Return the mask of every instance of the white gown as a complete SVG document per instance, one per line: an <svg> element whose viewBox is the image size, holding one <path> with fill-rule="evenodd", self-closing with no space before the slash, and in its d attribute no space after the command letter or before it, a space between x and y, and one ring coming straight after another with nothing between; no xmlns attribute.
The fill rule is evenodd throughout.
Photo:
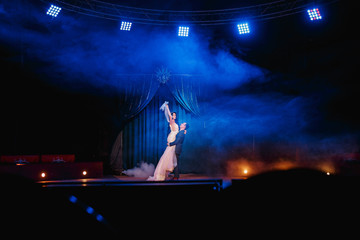
<svg viewBox="0 0 360 240"><path fill-rule="evenodd" d="M165 180L167 176L167 172L172 172L173 170L177 165L177 161L175 153L175 147L177 146L173 145L175 146L168 146L165 150L158 163L153 176L151 176L146 180L153 181L163 181ZM167 138L167 142L169 143L175 141L177 133L179 132L179 127L174 121L170 126L171 131L168 136Z"/></svg>

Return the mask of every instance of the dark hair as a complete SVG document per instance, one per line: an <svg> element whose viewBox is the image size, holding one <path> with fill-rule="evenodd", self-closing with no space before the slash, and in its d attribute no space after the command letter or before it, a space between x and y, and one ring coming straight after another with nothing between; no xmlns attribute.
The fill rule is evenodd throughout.
<svg viewBox="0 0 360 240"><path fill-rule="evenodd" d="M184 123L186 124L185 130L189 129L190 125L188 123Z"/></svg>
<svg viewBox="0 0 360 240"><path fill-rule="evenodd" d="M172 115L175 113L176 115L175 123L179 125L179 121L178 123L179 120L176 112L172 112L171 113L171 117L172 119Z"/></svg>

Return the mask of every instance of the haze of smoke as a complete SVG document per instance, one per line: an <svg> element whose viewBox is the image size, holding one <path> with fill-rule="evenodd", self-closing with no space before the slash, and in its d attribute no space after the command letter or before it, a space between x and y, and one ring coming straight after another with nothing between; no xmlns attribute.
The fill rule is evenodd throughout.
<svg viewBox="0 0 360 240"><path fill-rule="evenodd" d="M122 172L128 176L140 178L147 178L152 175L153 175L155 170L155 166L153 164L149 164L144 162L142 162L140 166L141 167L136 167L132 169L129 169Z"/></svg>
<svg viewBox="0 0 360 240"><path fill-rule="evenodd" d="M173 73L199 74L212 77L206 77L206 84L210 86L215 85L222 89L228 89L246 82L254 78L261 78L265 70L245 62L229 53L228 47L224 45L218 46L215 50L209 47L211 39L204 32L199 33L193 32L191 38L181 39L167 28L152 29L141 26L129 32L121 32L115 25L110 27L89 17L80 16L76 18L72 15L62 14L60 18L50 21L47 15L41 12L39 8L29 3L22 7L28 9L27 14L20 15L16 4L8 3L0 6L0 35L4 43L8 44L18 51L19 55L24 55L25 64L32 62L40 62L36 66L36 71L43 77L61 87L70 89L81 90L83 85L90 85L96 88L103 88L109 86L121 89L124 85L120 74L129 74L140 73L153 74L158 67L165 66ZM7 19L17 19L11 23ZM84 25L91 26L84 29Z"/></svg>

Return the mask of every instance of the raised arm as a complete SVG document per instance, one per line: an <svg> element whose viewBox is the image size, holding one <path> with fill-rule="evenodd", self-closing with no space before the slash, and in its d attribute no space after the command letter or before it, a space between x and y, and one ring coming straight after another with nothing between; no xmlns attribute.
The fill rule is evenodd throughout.
<svg viewBox="0 0 360 240"><path fill-rule="evenodd" d="M167 104L165 108L166 108L165 112L166 110L165 114L168 114L169 118L169 122L172 127L174 127L175 121L175 120L171 114L170 109L169 111L169 107Z"/></svg>
<svg viewBox="0 0 360 240"><path fill-rule="evenodd" d="M168 103L166 100L164 103L160 108L160 110L164 111L165 116L168 122L170 122L172 118L171 115L168 105Z"/></svg>
<svg viewBox="0 0 360 240"><path fill-rule="evenodd" d="M169 117L170 122L171 124L172 120L174 120L172 116L168 105L166 105L165 108L165 112Z"/></svg>

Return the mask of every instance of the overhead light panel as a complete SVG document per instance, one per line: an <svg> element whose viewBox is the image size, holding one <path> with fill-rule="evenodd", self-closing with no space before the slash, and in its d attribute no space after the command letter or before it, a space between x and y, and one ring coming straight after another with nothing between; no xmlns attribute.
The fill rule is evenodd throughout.
<svg viewBox="0 0 360 240"><path fill-rule="evenodd" d="M322 18L322 17L318 8L312 8L314 9L309 9L307 10L309 17L311 21L317 20L321 20Z"/></svg>
<svg viewBox="0 0 360 240"><path fill-rule="evenodd" d="M132 22L130 22L122 21L121 25L120 30L126 31L130 31L131 30Z"/></svg>
<svg viewBox="0 0 360 240"><path fill-rule="evenodd" d="M189 33L189 27L183 26L179 26L178 31L178 36L183 37L188 37Z"/></svg>
<svg viewBox="0 0 360 240"><path fill-rule="evenodd" d="M53 17L57 17L60 11L61 11L61 7L55 6L56 5L51 5L48 10L46 14Z"/></svg>
<svg viewBox="0 0 360 240"><path fill-rule="evenodd" d="M250 31L248 23L242 23L237 25L238 29L240 35L245 34L251 33L250 32Z"/></svg>

